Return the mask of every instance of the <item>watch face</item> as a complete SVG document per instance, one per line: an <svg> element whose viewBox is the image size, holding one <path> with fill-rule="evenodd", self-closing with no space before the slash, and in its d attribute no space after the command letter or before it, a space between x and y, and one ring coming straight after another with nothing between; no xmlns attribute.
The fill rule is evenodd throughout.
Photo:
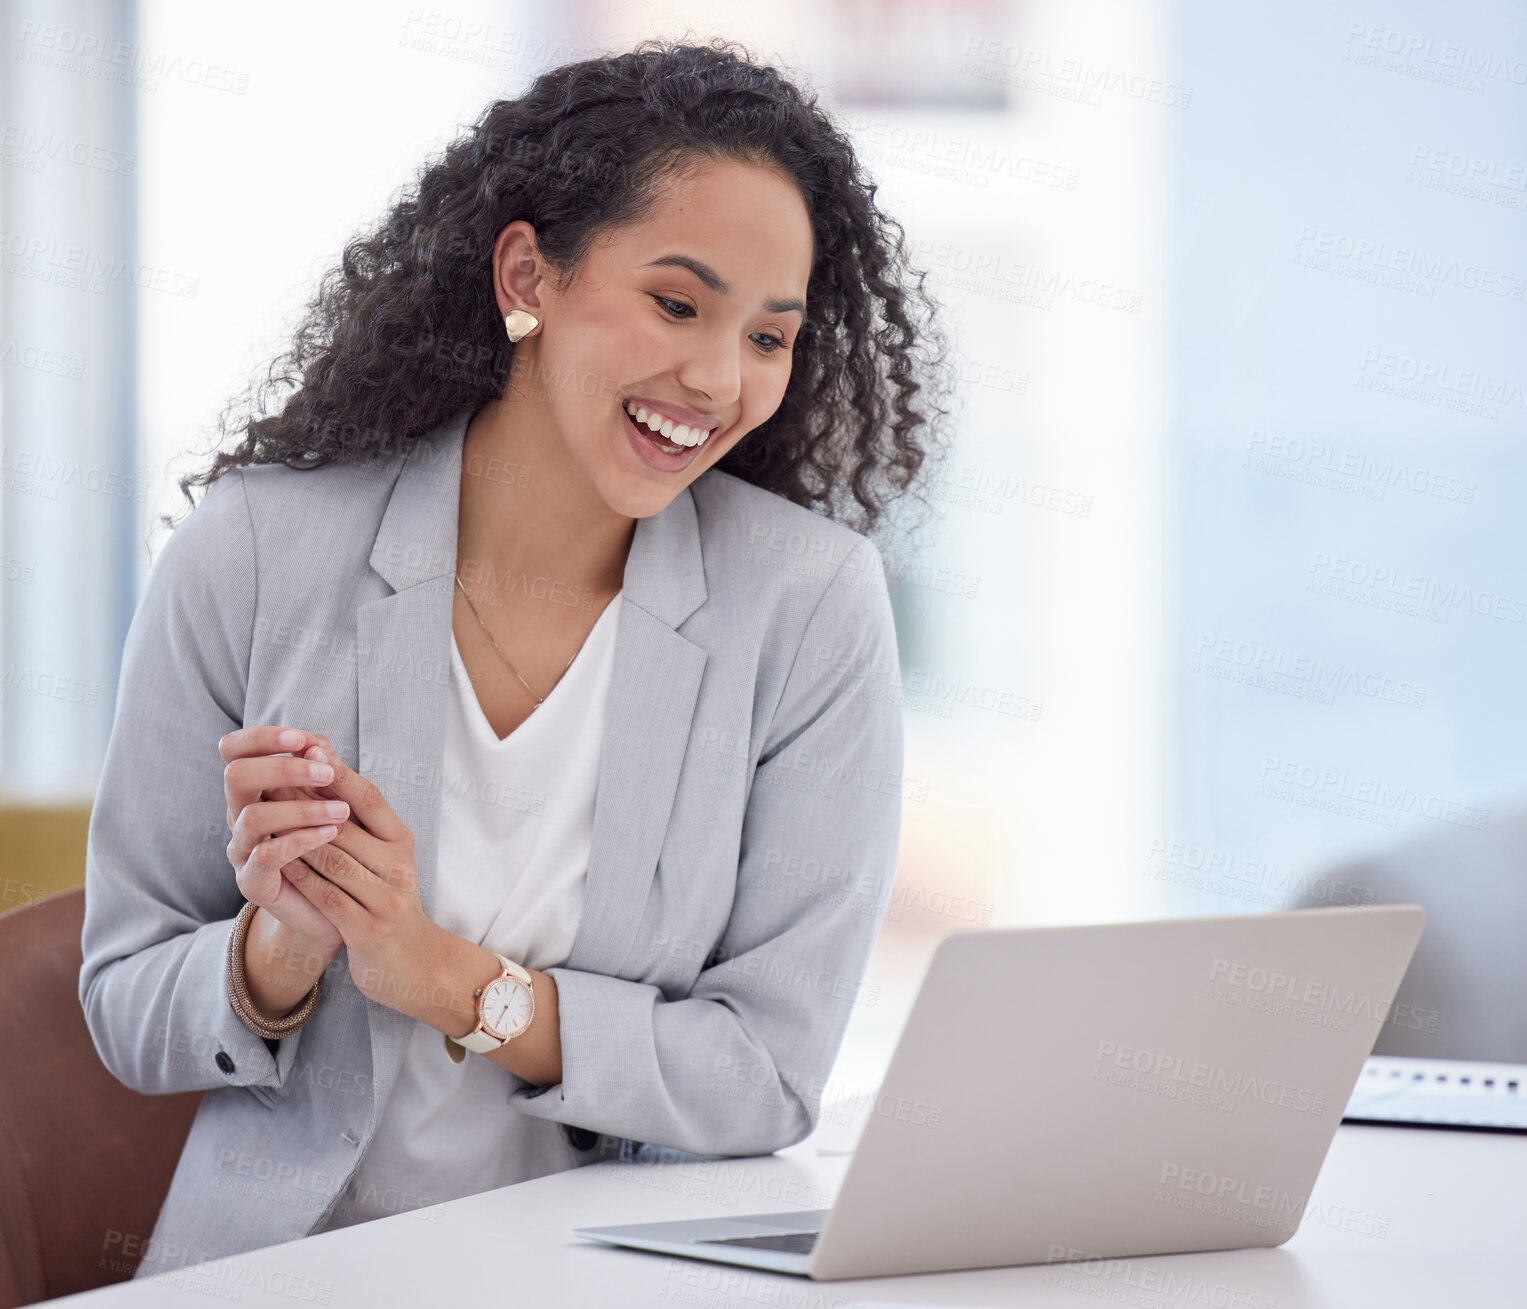
<svg viewBox="0 0 1527 1309"><path fill-rule="evenodd" d="M506 1040L519 1034L528 1026L532 1013L532 994L524 984L513 978L500 978L491 983L485 990L481 1000L481 1014L485 1027L493 1036Z"/></svg>

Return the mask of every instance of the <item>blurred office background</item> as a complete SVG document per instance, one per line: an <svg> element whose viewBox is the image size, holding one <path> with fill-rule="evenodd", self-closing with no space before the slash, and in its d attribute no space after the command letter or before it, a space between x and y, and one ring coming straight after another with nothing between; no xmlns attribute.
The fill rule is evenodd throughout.
<svg viewBox="0 0 1527 1309"><path fill-rule="evenodd" d="M935 500L943 517L926 549L893 576L902 652L909 788L897 887L835 1080L873 1088L934 942L948 930L1418 898L1433 916L1420 1009L1433 1015L1423 1048L1388 1030L1378 1048L1527 1061L1519 1001L1465 1013L1458 996L1507 982L1524 903L1519 811L1527 794L1527 567L1523 299L1527 262L1527 24L1522 7L1488 1L1223 5L1200 0L782 0L778 3L489 3L223 6L125 3L6 3L0 33L0 438L3 442L0 760L5 908L83 880L84 819L111 724L121 645L155 549L154 518L183 505L173 477L203 462L217 412L284 347L301 307L350 234L380 215L429 154L543 68L656 36L725 34L800 73L849 126L946 307L960 366L958 442Z"/></svg>

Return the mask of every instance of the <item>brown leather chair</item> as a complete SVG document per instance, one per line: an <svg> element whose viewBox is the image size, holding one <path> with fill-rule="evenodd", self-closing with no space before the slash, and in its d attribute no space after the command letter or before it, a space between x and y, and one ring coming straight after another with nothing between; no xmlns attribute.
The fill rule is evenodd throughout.
<svg viewBox="0 0 1527 1309"><path fill-rule="evenodd" d="M85 891L79 887L0 914L0 1204L0 1309L8 1309L129 1279L137 1264L166 1194L202 1092L147 1097L122 1086L102 1064L87 1029L78 996Z"/></svg>

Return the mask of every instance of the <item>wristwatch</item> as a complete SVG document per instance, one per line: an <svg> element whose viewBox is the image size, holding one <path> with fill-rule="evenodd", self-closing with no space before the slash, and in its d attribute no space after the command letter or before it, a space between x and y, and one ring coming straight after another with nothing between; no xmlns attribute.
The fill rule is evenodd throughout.
<svg viewBox="0 0 1527 1309"><path fill-rule="evenodd" d="M498 975L476 990L477 1008L477 1023L469 1033L459 1038L446 1035L445 1042L447 1052L454 1062L461 1062L466 1052L489 1053L527 1030L534 1016L534 996L531 976L523 967L500 954L493 952L503 968Z"/></svg>

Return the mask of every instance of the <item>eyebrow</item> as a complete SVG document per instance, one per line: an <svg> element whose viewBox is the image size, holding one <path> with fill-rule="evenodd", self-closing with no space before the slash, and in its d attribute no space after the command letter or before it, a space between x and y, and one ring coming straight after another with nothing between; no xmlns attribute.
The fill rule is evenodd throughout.
<svg viewBox="0 0 1527 1309"><path fill-rule="evenodd" d="M703 262L683 254L671 254L654 259L641 267L666 266L675 266L684 268L691 272L709 289L721 295L729 294L730 287L711 267ZM792 298L765 301L764 309L768 312L775 313L795 311L804 314L806 306L802 300Z"/></svg>

